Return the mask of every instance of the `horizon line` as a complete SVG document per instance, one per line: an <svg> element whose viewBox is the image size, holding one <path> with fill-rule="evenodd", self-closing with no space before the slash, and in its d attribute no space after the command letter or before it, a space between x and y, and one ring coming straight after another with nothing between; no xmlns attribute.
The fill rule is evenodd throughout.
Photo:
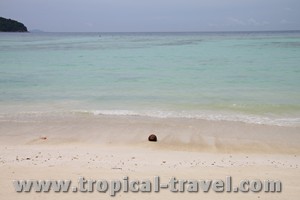
<svg viewBox="0 0 300 200"><path fill-rule="evenodd" d="M28 33L34 32L39 33L232 33L251 32L299 32L300 30L300 29L293 29L287 30L289 29L283 30L241 30L237 30L227 31L223 30L209 31L46 31L39 29L32 29L27 32Z"/></svg>

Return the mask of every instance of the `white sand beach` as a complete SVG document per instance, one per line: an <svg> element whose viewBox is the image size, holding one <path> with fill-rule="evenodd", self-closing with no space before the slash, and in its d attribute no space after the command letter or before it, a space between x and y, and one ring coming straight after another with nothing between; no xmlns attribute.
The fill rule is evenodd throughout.
<svg viewBox="0 0 300 200"><path fill-rule="evenodd" d="M89 115L75 116L71 115L60 117L30 117L14 119L8 117L0 122L0 197L7 200L26 199L107 199L111 198L120 199L239 199L297 199L300 195L299 187L300 181L300 142L299 127L286 127L249 124L238 122L167 118L163 119L129 116L93 116ZM160 176L161 180L166 182L169 178L174 177L181 179L223 179L227 176L231 176L235 186L243 179L278 180L282 181L282 193L253 192L245 193L226 193L228 192L218 193L211 191L207 193L200 191L196 193L182 192L174 193L164 189L157 193L153 192L149 193L120 192L114 197L110 197L108 193L100 193L96 191L89 193L72 192L66 193L38 193L34 192L26 193L18 193L14 191L12 180L29 179L47 180L52 179L71 179L75 183L80 176L87 178L112 180L121 179L126 175L131 179L151 179L155 176ZM154 132L158 138L158 142L147 142L147 136Z"/></svg>

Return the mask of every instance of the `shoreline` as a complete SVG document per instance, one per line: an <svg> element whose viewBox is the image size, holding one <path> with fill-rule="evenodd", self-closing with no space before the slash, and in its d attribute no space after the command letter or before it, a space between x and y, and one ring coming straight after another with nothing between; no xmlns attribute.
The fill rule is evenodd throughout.
<svg viewBox="0 0 300 200"><path fill-rule="evenodd" d="M6 120L2 119L0 122L0 144L31 145L37 144L54 145L79 143L77 144L101 145L105 144L114 145L131 145L149 147L147 139L149 135L153 133L158 136L158 141L155 148L176 150L210 152L260 152L271 153L273 152L287 154L300 152L300 127L287 127L266 125L250 124L242 122L222 121L213 121L198 119L168 118L158 118L134 116L111 116L71 115L65 116L48 116L28 118L23 119L22 117L15 121L9 118ZM42 137L47 137L46 141L39 139Z"/></svg>
<svg viewBox="0 0 300 200"><path fill-rule="evenodd" d="M173 193L168 190L162 190L158 193L126 193L120 192L113 198L120 199L195 199L204 198L212 200L222 198L237 200L238 199L288 199L297 200L300 194L298 188L300 177L300 144L299 127L285 127L265 125L256 125L239 122L213 121L190 119L177 119L171 118L165 119L130 116L93 116L89 115L77 116L55 116L40 118L34 117L26 121L0 120L0 180L0 195L9 200L44 198L50 200L58 197L65 200L86 198L93 199L108 199L110 194L90 193L75 193L71 192L63 194L54 192L44 193L18 193L14 191L12 180L29 179L45 180L62 179L71 179L75 184L79 177L111 180L122 179L125 175L132 179L150 179L154 176L160 176L164 182L173 177L185 179L223 179L227 176L232 176L234 185L238 184L241 179L280 180L283 185L283 191L279 193L224 193L220 194L213 192L205 193L201 192L195 193ZM147 139L150 133L155 133L158 137L158 142L148 142Z"/></svg>
<svg viewBox="0 0 300 200"><path fill-rule="evenodd" d="M72 109L70 108L66 110L58 108L63 105L61 105L58 104L56 108L54 105L54 110L44 109L39 106L39 110L31 111L31 108L26 109L22 107L18 109L25 110L21 112L16 112L15 108L12 107L8 109L2 108L4 112L0 113L0 121L9 120L16 120L20 119L26 120L43 118L51 117L49 118L62 117L83 117L87 116L100 117L133 117L161 119L173 119L196 120L213 121L238 122L250 124L263 125L277 126L288 127L300 127L300 119L299 114L295 113L272 113L266 114L260 113L246 113L238 111L231 110L218 110L220 111L212 110L193 111L183 110L179 111L179 110L120 110L80 110ZM44 105L45 109L48 106Z"/></svg>

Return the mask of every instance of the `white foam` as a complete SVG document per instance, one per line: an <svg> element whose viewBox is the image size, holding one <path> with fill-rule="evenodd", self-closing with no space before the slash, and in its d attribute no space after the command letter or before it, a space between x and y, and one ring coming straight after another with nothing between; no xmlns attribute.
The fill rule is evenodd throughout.
<svg viewBox="0 0 300 200"><path fill-rule="evenodd" d="M208 111L198 112L192 112L182 111L178 112L172 111L152 111L154 110L146 111L142 111L120 110L95 110L93 111L76 111L79 112L90 113L94 115L104 115L127 116L141 116L159 118L180 118L199 119L217 121L232 121L249 123L258 124L272 125L283 126L300 126L300 117L273 117L265 116L251 115L232 113L216 113Z"/></svg>
<svg viewBox="0 0 300 200"><path fill-rule="evenodd" d="M132 110L75 110L71 111L64 111L42 112L35 111L27 112L22 112L15 114L0 113L0 121L5 121L10 116L15 116L12 118L20 120L24 118L22 117L38 119L44 116L53 117L60 116L62 117L66 115L82 113L87 114L91 114L96 116L100 115L123 116L137 116L159 118L179 118L196 119L200 119L214 121L227 121L242 122L254 124L261 124L270 125L285 126L300 127L300 117L296 117L270 116L263 116L246 114L238 113L223 112L203 111L191 112L193 111L170 111L148 110L142 110L138 111Z"/></svg>

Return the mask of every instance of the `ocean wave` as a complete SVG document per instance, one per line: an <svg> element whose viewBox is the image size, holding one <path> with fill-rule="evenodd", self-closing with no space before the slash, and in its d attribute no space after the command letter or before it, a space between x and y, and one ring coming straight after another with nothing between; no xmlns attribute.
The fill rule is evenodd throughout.
<svg viewBox="0 0 300 200"><path fill-rule="evenodd" d="M99 116L134 116L138 117L165 118L175 118L192 119L196 119L214 121L223 121L242 122L251 124L272 125L281 126L296 127L300 127L300 116L274 116L276 115L269 116L255 115L239 113L231 112L224 112L202 111L170 111L148 110L95 110L70 110L68 111L34 111L30 112L8 113L0 113L0 121L20 121L24 122L28 120L30 121L41 120L44 118L59 119L71 116L75 117L82 114L86 115Z"/></svg>
<svg viewBox="0 0 300 200"><path fill-rule="evenodd" d="M241 114L233 113L215 113L207 111L208 112L189 112L183 111L179 112L171 111L143 111L121 110L80 110L75 112L92 114L96 116L100 115L123 116L140 116L144 117L163 118L179 118L194 119L198 119L214 121L228 121L241 122L255 124L273 125L282 126L300 126L300 117L275 117L252 115Z"/></svg>

